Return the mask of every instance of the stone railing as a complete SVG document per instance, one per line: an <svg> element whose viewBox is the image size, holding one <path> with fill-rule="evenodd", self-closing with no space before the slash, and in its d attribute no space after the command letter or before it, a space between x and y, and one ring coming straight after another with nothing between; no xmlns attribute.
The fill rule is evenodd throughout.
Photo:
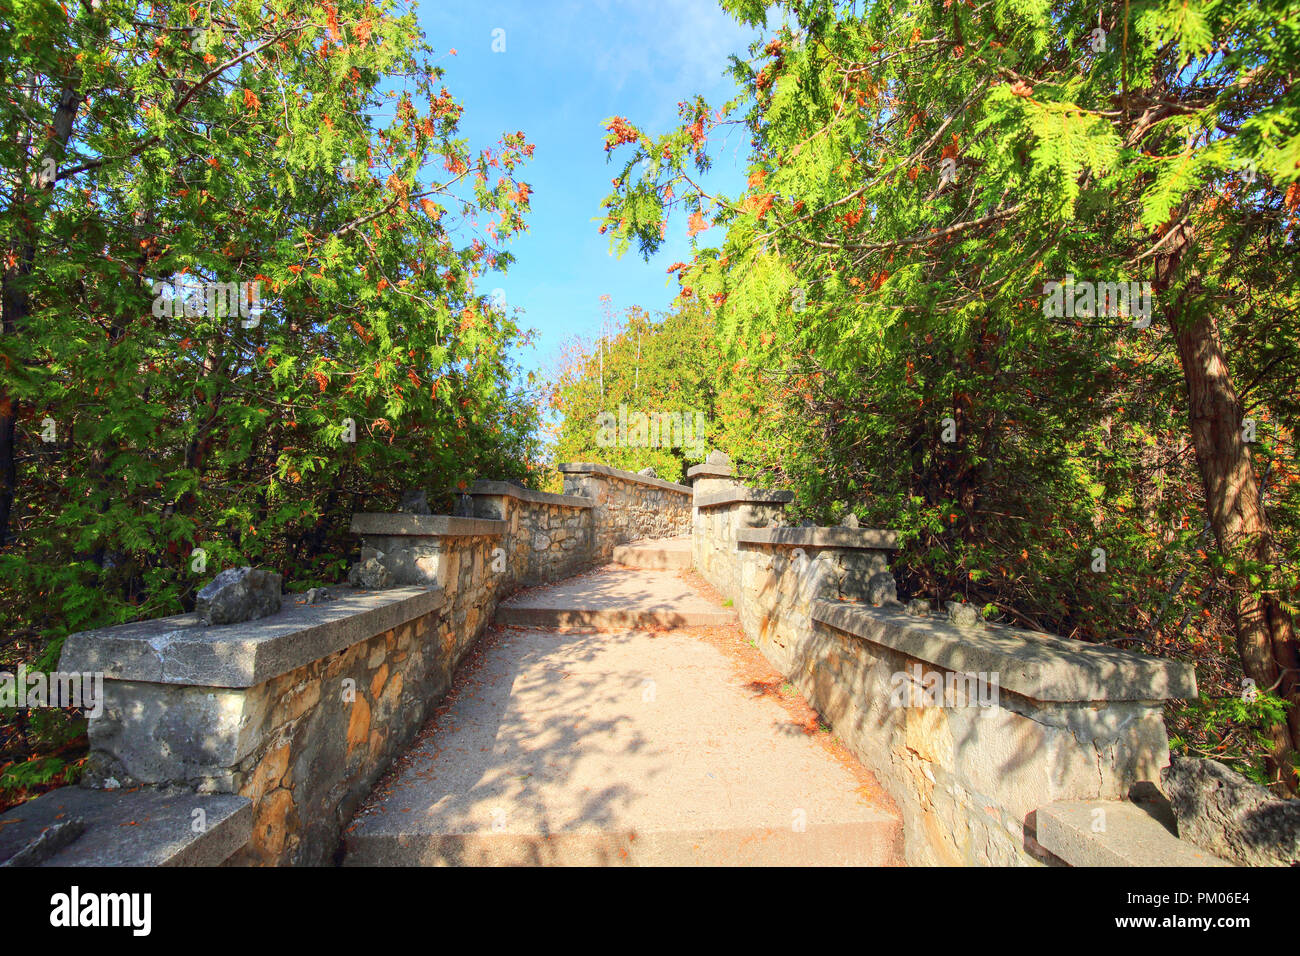
<svg viewBox="0 0 1300 956"><path fill-rule="evenodd" d="M737 605L743 631L803 695L891 795L903 818L907 861L914 864L994 865L1100 861L1178 865L1222 865L1216 858L1174 837L1132 798L1157 787L1170 756L1162 709L1164 701L1197 694L1191 666L1108 647L981 623L968 604L952 609L961 624L914 606L910 614L898 602L887 562L898 545L893 532L847 527L790 527L783 523L790 492L750 490L732 476L729 462L722 457L687 473L695 483L693 556L697 572ZM1036 838L1040 810L1049 850ZM1073 824L1082 814L1094 821L1093 832ZM1111 836L1094 824L1098 818L1115 823Z"/></svg>
<svg viewBox="0 0 1300 956"><path fill-rule="evenodd" d="M530 490L506 482L478 481L468 490L474 501L474 515L479 518L502 520L507 524L506 545L507 572L513 583L524 586L540 584L572 575L594 560L596 533L593 517L596 503L590 498L573 495L560 495Z"/></svg>
<svg viewBox="0 0 1300 956"><path fill-rule="evenodd" d="M790 662L789 676L855 755L874 771L903 814L908 863L950 865L1004 865L1051 860L1035 839L1034 813L1056 801L1124 801L1142 784L1154 785L1170 758L1162 708L1166 700L1197 695L1191 666L1104 646L994 625L963 628L935 615L913 616L896 604L873 607L820 599L813 606L814 627L782 650Z"/></svg>
<svg viewBox="0 0 1300 956"><path fill-rule="evenodd" d="M192 614L73 634L66 642L60 663L64 671L102 672L105 678L103 714L88 721L91 750L86 783L115 790L140 786L182 787L197 793L238 795L251 802L251 832L229 859L236 864L319 864L331 860L346 821L396 754L407 745L449 685L454 667L470 641L468 630L453 625L442 588L405 587L379 591L338 590L338 596L322 603L290 605L273 616L237 624L206 626Z"/></svg>
<svg viewBox="0 0 1300 956"><path fill-rule="evenodd" d="M1129 798L1142 787L1157 787L1169 758L1162 702L1196 694L1191 667L1130 652L972 621L973 615L909 614L898 604L887 563L897 544L893 532L845 527L789 527L783 514L790 492L752 490L736 479L723 455L687 472L695 489L597 465L563 464L566 495L548 494L484 480L468 489L474 517L357 513L351 526L363 543L348 588L332 588L245 623L206 625L193 614L74 634L65 642L61 670L104 675L103 712L90 720L91 756L85 781L99 790L53 791L7 814L0 832L0 861L167 864L317 864L331 861L352 812L445 696L457 665L513 589L560 579L609 558L618 543L692 532L695 568L737 606L743 629L889 791L903 817L909 863L1140 862L1150 845L1165 845L1166 861L1219 863L1158 831L1149 844L1148 818ZM119 836L121 822L142 819L127 852ZM1088 824L1099 812L1116 825L1109 838Z"/></svg>
<svg viewBox="0 0 1300 956"><path fill-rule="evenodd" d="M594 537L592 561L609 561L615 546L639 539L683 536L691 533L691 488L652 477L590 463L570 463L558 465L563 477L565 495L582 497L592 501Z"/></svg>
<svg viewBox="0 0 1300 956"><path fill-rule="evenodd" d="M893 582L888 570L888 557L897 546L892 532L836 527L752 527L735 529L734 561L739 567L737 605L743 628L759 643L768 657L787 673L798 665L789 651L812 627L812 602L823 596L851 600L869 600L872 586Z"/></svg>
<svg viewBox="0 0 1300 956"><path fill-rule="evenodd" d="M738 542L740 532L747 529L779 527L784 524L784 508L794 497L789 491L768 491L736 486L714 491L703 491L702 482L697 482L693 502L693 527L692 556L696 569L717 590L732 601L739 601L741 584L741 566Z"/></svg>

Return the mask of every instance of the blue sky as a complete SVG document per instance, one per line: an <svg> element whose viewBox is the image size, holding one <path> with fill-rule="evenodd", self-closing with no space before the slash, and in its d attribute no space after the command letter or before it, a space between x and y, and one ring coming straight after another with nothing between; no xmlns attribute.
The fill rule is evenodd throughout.
<svg viewBox="0 0 1300 956"><path fill-rule="evenodd" d="M528 232L508 245L516 260L505 277L485 276L480 292L503 288L510 307L522 309L521 325L538 330L537 346L516 356L527 370L544 369L561 344L576 334L592 339L601 332L603 294L609 294L617 314L634 304L654 312L666 308L676 289L667 284L666 267L688 255L685 217L673 220L663 250L647 264L633 249L616 259L593 221L620 165L606 163L603 121L619 114L656 136L677 122L677 103L699 92L714 106L734 94L734 84L723 75L729 53L744 54L755 33L732 20L713 0L535 0L531 2L447 3L421 0L415 5L421 26L445 71L444 85L465 107L461 128L474 151L496 144L502 133L522 130L536 147L534 157L518 175L533 186ZM748 142L744 133L733 129L724 149L713 149L715 167L706 182L733 195L744 182ZM492 52L493 30L504 29L505 53Z"/></svg>

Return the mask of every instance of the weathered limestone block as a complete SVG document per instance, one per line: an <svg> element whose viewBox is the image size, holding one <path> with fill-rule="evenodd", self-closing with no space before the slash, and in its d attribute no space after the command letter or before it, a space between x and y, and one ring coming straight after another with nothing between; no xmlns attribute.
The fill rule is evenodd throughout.
<svg viewBox="0 0 1300 956"><path fill-rule="evenodd" d="M334 594L326 587L310 588L304 595L304 603L311 605L326 602L334 599Z"/></svg>
<svg viewBox="0 0 1300 956"><path fill-rule="evenodd" d="M274 614L280 610L282 602L281 590L282 580L279 574L249 567L223 570L197 594L196 612L206 624L222 625L254 620Z"/></svg>
<svg viewBox="0 0 1300 956"><path fill-rule="evenodd" d="M843 599L863 601L874 604L887 603L890 597L896 598L896 587L891 593L893 578L888 570L885 552L875 550L863 551L838 551L837 562L843 570L837 596Z"/></svg>
<svg viewBox="0 0 1300 956"><path fill-rule="evenodd" d="M874 605L891 604L898 604L896 583L892 575L886 571L881 571L871 575L867 582L867 600Z"/></svg>
<svg viewBox="0 0 1300 956"><path fill-rule="evenodd" d="M957 626L963 628L977 628L981 622L977 609L972 605L964 602L956 601L948 601L946 605L948 620Z"/></svg>
<svg viewBox="0 0 1300 956"><path fill-rule="evenodd" d="M273 704L262 689L203 687L133 681L107 680L104 685L105 706L101 717L89 722L90 753L85 780L88 785L108 789L145 784L180 784L202 792L232 792L235 788L235 768L261 743L257 728Z"/></svg>
<svg viewBox="0 0 1300 956"><path fill-rule="evenodd" d="M416 546L406 549L394 549L384 554L379 561L389 573L389 586L430 586L438 584L441 567L440 553L436 548L428 546Z"/></svg>
<svg viewBox="0 0 1300 956"><path fill-rule="evenodd" d="M507 512L512 510L506 504L507 499L501 496L489 496L475 494L473 498L473 516L491 520L502 520L506 518ZM511 534L517 533L518 516L513 514L512 519Z"/></svg>
<svg viewBox="0 0 1300 956"><path fill-rule="evenodd" d="M404 492L398 506L398 511L411 514L428 515L432 513L428 502L427 493L424 489L413 489Z"/></svg>
<svg viewBox="0 0 1300 956"><path fill-rule="evenodd" d="M1214 760L1179 757L1163 773L1163 783L1177 819L1179 836L1216 855L1246 866L1294 866L1300 863L1300 800L1284 800Z"/></svg>
<svg viewBox="0 0 1300 956"><path fill-rule="evenodd" d="M378 557L371 557L355 564L349 569L348 581L350 585L374 590L381 590L393 586L392 574L382 562L383 552L375 552Z"/></svg>
<svg viewBox="0 0 1300 956"><path fill-rule="evenodd" d="M66 787L48 792L0 815L0 866L111 867L172 867L219 866L250 838L252 816L250 801L233 795L198 795L188 792L135 789L128 791L98 791L77 787Z"/></svg>

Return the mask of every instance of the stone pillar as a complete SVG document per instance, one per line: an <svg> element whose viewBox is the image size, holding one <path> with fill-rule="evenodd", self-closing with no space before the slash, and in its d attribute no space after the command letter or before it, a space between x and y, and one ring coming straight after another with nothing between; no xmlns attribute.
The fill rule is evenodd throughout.
<svg viewBox="0 0 1300 956"><path fill-rule="evenodd" d="M723 490L711 492L696 491L694 498L693 559L697 569L713 587L735 602L740 600L740 558L737 548L738 534L745 529L777 527L784 523L784 506L794 499L791 491L752 489L733 484Z"/></svg>

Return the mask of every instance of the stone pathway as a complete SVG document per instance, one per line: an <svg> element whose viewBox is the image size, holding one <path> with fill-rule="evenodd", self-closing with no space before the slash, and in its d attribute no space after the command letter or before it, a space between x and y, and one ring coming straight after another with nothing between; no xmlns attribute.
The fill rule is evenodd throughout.
<svg viewBox="0 0 1300 956"><path fill-rule="evenodd" d="M497 626L481 638L442 709L359 811L346 836L346 865L620 865L893 865L899 861L899 820L872 777L822 730L808 708L740 635L733 613L693 586L685 573L611 567L519 595L499 612ZM611 630L543 630L538 624L597 624ZM666 622L665 630L628 622Z"/></svg>

